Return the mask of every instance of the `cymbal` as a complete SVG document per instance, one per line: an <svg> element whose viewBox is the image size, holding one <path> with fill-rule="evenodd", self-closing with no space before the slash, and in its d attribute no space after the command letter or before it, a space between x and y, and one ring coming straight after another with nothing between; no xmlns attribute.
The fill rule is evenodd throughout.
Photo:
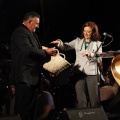
<svg viewBox="0 0 120 120"><path fill-rule="evenodd" d="M108 51L106 52L112 55L115 56L119 54L120 54L120 50L116 50L118 51Z"/></svg>
<svg viewBox="0 0 120 120"><path fill-rule="evenodd" d="M111 51L103 52L97 55L100 57L103 58L112 58L120 54L120 50L116 50L118 51Z"/></svg>
<svg viewBox="0 0 120 120"><path fill-rule="evenodd" d="M107 52L103 52L97 55L100 57L103 58L111 58L115 57L111 54Z"/></svg>

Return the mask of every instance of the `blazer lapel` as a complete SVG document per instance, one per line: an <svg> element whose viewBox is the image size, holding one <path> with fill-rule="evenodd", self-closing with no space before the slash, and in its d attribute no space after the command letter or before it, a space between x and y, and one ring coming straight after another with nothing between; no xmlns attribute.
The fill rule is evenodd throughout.
<svg viewBox="0 0 120 120"><path fill-rule="evenodd" d="M41 46L40 42L37 37L34 33L30 33L31 35L31 41L34 47L41 48Z"/></svg>
<svg viewBox="0 0 120 120"><path fill-rule="evenodd" d="M80 40L79 40L77 44L77 48L79 51L84 50L85 50L84 41L84 39Z"/></svg>
<svg viewBox="0 0 120 120"><path fill-rule="evenodd" d="M39 47L41 47L41 44L36 34L34 32L33 34Z"/></svg>
<svg viewBox="0 0 120 120"><path fill-rule="evenodd" d="M20 25L25 28L28 32L28 33L30 36L30 42L34 47L38 48L42 48L42 47L38 38L35 33L31 33L27 27L23 24Z"/></svg>

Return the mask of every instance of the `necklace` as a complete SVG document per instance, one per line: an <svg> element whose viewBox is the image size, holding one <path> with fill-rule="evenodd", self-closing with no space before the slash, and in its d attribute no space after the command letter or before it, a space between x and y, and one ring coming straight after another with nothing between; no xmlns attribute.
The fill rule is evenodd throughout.
<svg viewBox="0 0 120 120"><path fill-rule="evenodd" d="M85 41L85 49L87 49L90 43L90 41L88 42Z"/></svg>

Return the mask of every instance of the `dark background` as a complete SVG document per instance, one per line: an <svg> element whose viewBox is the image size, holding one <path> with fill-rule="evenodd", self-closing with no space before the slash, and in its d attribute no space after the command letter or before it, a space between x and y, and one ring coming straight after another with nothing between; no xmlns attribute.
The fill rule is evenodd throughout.
<svg viewBox="0 0 120 120"><path fill-rule="evenodd" d="M36 32L41 41L42 45L51 46L50 42L58 38L62 39L64 41L70 41L78 37L81 31L81 28L84 23L88 21L93 21L98 25L101 36L101 41L105 40L104 39L103 33L106 32L111 35L113 36L113 42L109 45L105 47L103 47L103 51L105 52L110 50L114 50L115 51L120 49L120 28L120 19L119 17L120 13L120 9L119 0L95 0L97 1L89 0L37 0L0 0L0 51L0 55L5 58L10 59L9 50L10 37L12 32L22 21L24 14L29 11L34 11L38 12L41 16L41 20L40 27ZM66 59L70 62L74 62L75 58L75 56L74 51L68 52L64 52L66 55ZM111 60L111 58L104 58L103 61L105 61L105 65L109 63ZM104 43L104 45L110 42L112 38L107 38Z"/></svg>
<svg viewBox="0 0 120 120"><path fill-rule="evenodd" d="M115 51L120 49L120 7L119 0L0 0L0 81L1 83L1 78L6 81L10 80L9 79L10 71L11 58L10 57L10 38L13 31L22 21L23 18L26 12L30 11L34 11L40 13L41 17L40 27L36 32L42 44L43 45L51 47L50 42L54 40L59 38L63 40L64 41L70 41L74 39L80 35L81 29L83 24L88 21L93 21L98 25L101 36L101 41L105 42L104 43L103 46L111 42L111 38L107 37L104 41L104 39L103 33L106 32L111 35L113 36L113 42L109 45L105 47L103 47L103 52L106 52L111 50ZM52 89L52 93L56 93L52 96L54 96L57 108L61 109L63 106L74 104L75 94L73 89L73 85L72 87L67 84L67 86L59 87L61 88L56 87L55 89ZM66 59L70 62L73 63L75 59L75 56L74 51L65 51L67 52L59 51L66 55ZM106 71L107 67L110 65L112 58L103 58L104 71ZM115 108L117 106L119 106L115 100L115 102L113 101L112 105L116 104ZM0 89L2 97L7 94L5 94ZM0 99L0 100L4 100L0 103L4 104L5 99ZM63 81L66 78L64 77ZM1 68L2 66L2 70L1 72Z"/></svg>

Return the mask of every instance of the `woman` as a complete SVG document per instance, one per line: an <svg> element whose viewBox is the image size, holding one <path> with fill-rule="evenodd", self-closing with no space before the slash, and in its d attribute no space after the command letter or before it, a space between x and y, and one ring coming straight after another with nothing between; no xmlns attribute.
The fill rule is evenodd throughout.
<svg viewBox="0 0 120 120"><path fill-rule="evenodd" d="M98 41L100 40L100 36L99 32L98 27L93 21L88 21L83 25L81 35L82 36L78 37L70 42L65 42L65 44L62 40L58 39L54 41L51 42L51 44L56 44L58 48L59 48L62 50L68 50L75 49L76 55L75 65L77 65L79 66L79 70L87 74L87 76L81 79L81 78L76 82L75 87L77 99L79 109L80 108L85 108L89 105L92 107L96 107L100 105L99 95L98 88L98 80L99 72L97 64L100 62L101 62L101 58L97 57L97 55L102 53L102 42ZM88 102L88 99L90 101Z"/></svg>

